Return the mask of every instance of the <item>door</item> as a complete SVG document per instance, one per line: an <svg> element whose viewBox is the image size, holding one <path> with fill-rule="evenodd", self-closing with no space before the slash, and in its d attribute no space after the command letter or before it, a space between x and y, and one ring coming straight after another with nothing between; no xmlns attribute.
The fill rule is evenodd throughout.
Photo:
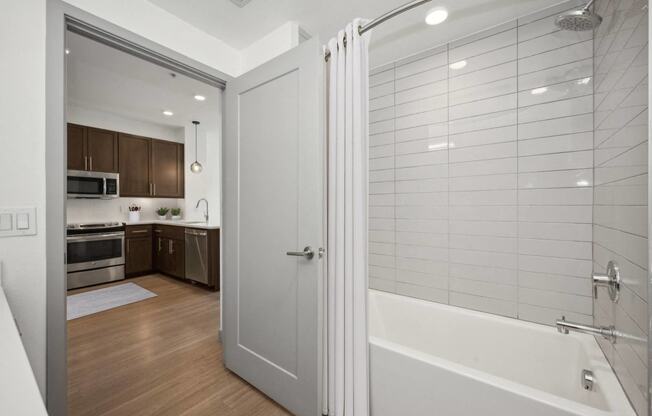
<svg viewBox="0 0 652 416"><path fill-rule="evenodd" d="M152 270L152 240L151 236L146 236L148 237L127 238L126 243L126 248L125 271L128 274L134 274L147 272Z"/></svg>
<svg viewBox="0 0 652 416"><path fill-rule="evenodd" d="M149 175L150 169L150 144L151 140L146 138L119 133L119 161L120 183L120 196L144 197L151 196L152 186Z"/></svg>
<svg viewBox="0 0 652 416"><path fill-rule="evenodd" d="M185 278L185 247L184 240L174 239L167 240L168 244L168 253L167 251L168 259L167 263L168 267L167 273L173 276L181 278Z"/></svg>
<svg viewBox="0 0 652 416"><path fill-rule="evenodd" d="M169 265L169 257L167 253L169 246L169 239L161 237L160 235L156 235L154 240L155 244L154 251L154 269L161 272L168 273L170 268Z"/></svg>
<svg viewBox="0 0 652 416"><path fill-rule="evenodd" d="M88 170L99 172L118 172L118 141L116 132L93 128L88 128L87 133L87 144Z"/></svg>
<svg viewBox="0 0 652 416"><path fill-rule="evenodd" d="M224 268L223 317L224 354L226 366L296 415L321 415L321 366L322 260L317 252L323 245L323 210L324 136L323 120L324 82L323 73L324 59L317 39L313 39L228 83L226 90L226 132L223 157L224 170ZM313 258L285 255L289 251L300 251L310 245L315 253Z"/></svg>
<svg viewBox="0 0 652 416"><path fill-rule="evenodd" d="M152 140L151 145L151 180L153 184L153 196L161 197L180 198L184 197L183 145L172 142L157 140Z"/></svg>
<svg viewBox="0 0 652 416"><path fill-rule="evenodd" d="M87 129L82 126L71 124L67 124L67 157L68 169L73 170L87 170L87 164L85 144L86 142L85 138Z"/></svg>

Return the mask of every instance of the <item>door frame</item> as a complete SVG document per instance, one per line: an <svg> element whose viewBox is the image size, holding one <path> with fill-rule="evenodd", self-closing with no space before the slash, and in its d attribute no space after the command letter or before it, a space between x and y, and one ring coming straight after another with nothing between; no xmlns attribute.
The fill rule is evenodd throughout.
<svg viewBox="0 0 652 416"><path fill-rule="evenodd" d="M46 188L46 317L46 391L42 392L49 415L62 416L67 415L67 372L66 265L65 261L66 189L67 144L66 139L66 87L64 47L66 31L70 28L74 32L205 83L211 86L224 89L232 77L175 51L59 0L47 0L46 5L46 150L45 158ZM223 107L221 117L225 117Z"/></svg>

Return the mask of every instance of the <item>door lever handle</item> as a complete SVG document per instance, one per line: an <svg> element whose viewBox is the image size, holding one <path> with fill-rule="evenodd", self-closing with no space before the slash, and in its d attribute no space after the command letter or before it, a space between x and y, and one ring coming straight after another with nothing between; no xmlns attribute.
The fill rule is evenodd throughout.
<svg viewBox="0 0 652 416"><path fill-rule="evenodd" d="M288 251L285 255L292 256L304 257L309 260L313 258L315 253L311 246L306 246L303 251Z"/></svg>

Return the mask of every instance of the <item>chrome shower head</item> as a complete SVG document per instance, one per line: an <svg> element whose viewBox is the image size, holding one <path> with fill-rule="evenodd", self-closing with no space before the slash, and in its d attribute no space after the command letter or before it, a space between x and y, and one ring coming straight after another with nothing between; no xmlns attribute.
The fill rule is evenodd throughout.
<svg viewBox="0 0 652 416"><path fill-rule="evenodd" d="M597 28L602 23L602 17L594 12L590 11L590 8L594 1L595 0L591 0L583 9L570 11L562 14L557 17L555 21L556 26L563 30L578 31L585 31Z"/></svg>

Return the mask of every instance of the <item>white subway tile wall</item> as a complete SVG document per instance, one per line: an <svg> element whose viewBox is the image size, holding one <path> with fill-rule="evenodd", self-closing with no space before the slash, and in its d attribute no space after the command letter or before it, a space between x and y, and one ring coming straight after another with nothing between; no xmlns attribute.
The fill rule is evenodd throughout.
<svg viewBox="0 0 652 416"><path fill-rule="evenodd" d="M592 323L593 312L591 283L594 162L593 141L593 32L561 32L554 26L555 15L580 3L573 1L397 62L373 70L370 79L370 167L370 286L375 289L551 325L564 314L569 320ZM620 174L614 170L603 178Z"/></svg>
<svg viewBox="0 0 652 416"><path fill-rule="evenodd" d="M594 53L595 89L595 131L594 158L595 164L593 246L593 270L604 273L609 260L618 261L623 279L621 298L617 304L612 303L604 289L599 289L594 305L595 325L613 325L623 335L615 345L599 338L600 344L639 415L647 415L648 345L648 308L647 304L648 284L647 196L648 182L647 170L648 162L648 2L637 0L597 0L597 10L605 19L595 33Z"/></svg>

